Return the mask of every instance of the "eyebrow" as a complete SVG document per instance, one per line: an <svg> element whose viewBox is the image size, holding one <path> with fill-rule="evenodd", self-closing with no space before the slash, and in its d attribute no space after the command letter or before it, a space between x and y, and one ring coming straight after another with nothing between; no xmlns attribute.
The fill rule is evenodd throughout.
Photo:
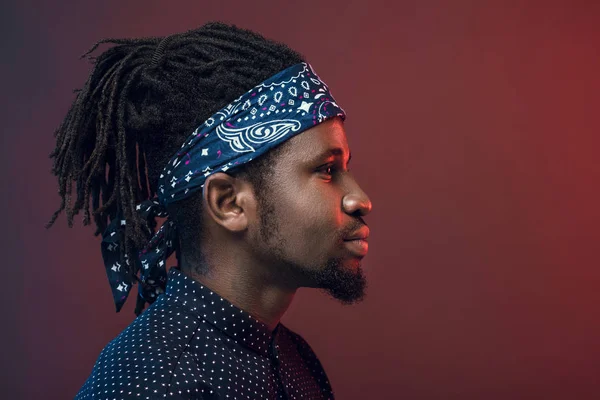
<svg viewBox="0 0 600 400"><path fill-rule="evenodd" d="M331 148L323 152L316 157L316 160L319 160L333 156L339 157L343 156L344 152L343 148L337 147L335 148ZM347 163L349 163L352 157L352 155L351 151L349 151L349 155Z"/></svg>

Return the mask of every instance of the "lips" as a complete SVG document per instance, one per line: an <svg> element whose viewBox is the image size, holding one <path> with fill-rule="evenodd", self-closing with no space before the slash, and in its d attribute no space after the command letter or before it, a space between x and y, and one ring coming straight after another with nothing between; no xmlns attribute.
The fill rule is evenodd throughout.
<svg viewBox="0 0 600 400"><path fill-rule="evenodd" d="M358 240L363 240L367 241L369 236L370 231L368 227L365 226L351 234L347 237L344 238L345 241Z"/></svg>
<svg viewBox="0 0 600 400"><path fill-rule="evenodd" d="M344 244L346 248L357 256L365 256L368 251L368 246L369 228L365 226L364 227L353 233L344 239Z"/></svg>
<svg viewBox="0 0 600 400"><path fill-rule="evenodd" d="M352 240L348 240L344 241L344 244L346 248L347 249L352 253L358 256L362 257L366 255L368 251L368 244L367 240L361 239L356 239Z"/></svg>

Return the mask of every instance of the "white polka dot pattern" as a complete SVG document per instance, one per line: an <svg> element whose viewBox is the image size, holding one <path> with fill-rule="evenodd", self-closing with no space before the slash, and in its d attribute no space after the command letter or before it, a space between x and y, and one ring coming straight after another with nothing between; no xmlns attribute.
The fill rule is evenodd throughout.
<svg viewBox="0 0 600 400"><path fill-rule="evenodd" d="M77 395L75 400L94 399L295 399L334 399L332 389L320 362L304 339L281 324L272 332L262 323L199 283L188 277L176 268L170 268L167 291L103 349L89 377Z"/></svg>

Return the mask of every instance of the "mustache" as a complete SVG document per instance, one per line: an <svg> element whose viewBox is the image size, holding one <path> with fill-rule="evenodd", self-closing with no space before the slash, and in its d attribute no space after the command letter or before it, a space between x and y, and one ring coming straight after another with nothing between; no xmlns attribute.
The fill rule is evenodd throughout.
<svg viewBox="0 0 600 400"><path fill-rule="evenodd" d="M338 240L343 241L345 237L347 237L351 234L359 230L364 227L368 227L368 225L364 220L362 217L357 217L352 223L352 224L346 227L338 233Z"/></svg>

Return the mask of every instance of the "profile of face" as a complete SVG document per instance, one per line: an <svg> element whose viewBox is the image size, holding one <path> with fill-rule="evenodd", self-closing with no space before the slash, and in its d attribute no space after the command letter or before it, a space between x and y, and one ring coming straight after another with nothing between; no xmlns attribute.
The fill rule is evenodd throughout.
<svg viewBox="0 0 600 400"><path fill-rule="evenodd" d="M270 181L265 184L267 193L261 193L257 207L257 220L249 224L249 236L255 257L264 261L270 276L276 276L279 281L292 287L307 287L320 288L346 305L363 300L367 283L360 263L367 252L369 231L363 217L369 213L372 207L370 199L360 187L348 169L350 153L343 122L340 118L333 118L305 131L286 142L286 149L276 159Z"/></svg>

